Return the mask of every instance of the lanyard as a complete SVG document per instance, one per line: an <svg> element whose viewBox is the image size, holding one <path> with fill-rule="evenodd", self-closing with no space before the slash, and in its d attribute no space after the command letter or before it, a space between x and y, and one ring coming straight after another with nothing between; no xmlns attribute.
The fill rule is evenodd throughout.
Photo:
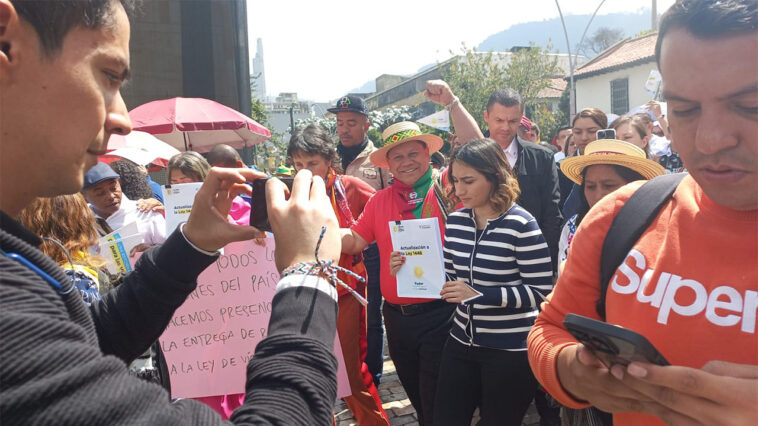
<svg viewBox="0 0 758 426"><path fill-rule="evenodd" d="M67 290L63 290L63 285L36 265L21 255L16 253L10 253L0 250L0 252L9 258L18 262L27 267L36 273L60 294L64 295L69 293L76 287L72 284Z"/></svg>

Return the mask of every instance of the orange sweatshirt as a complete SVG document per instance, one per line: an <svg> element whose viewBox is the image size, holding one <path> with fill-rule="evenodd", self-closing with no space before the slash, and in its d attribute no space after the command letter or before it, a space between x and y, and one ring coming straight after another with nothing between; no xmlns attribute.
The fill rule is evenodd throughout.
<svg viewBox="0 0 758 426"><path fill-rule="evenodd" d="M670 202L636 244L616 272L608 288L606 302L607 322L626 327L645 336L671 364L700 368L709 360L721 360L758 366L758 340L756 334L756 311L758 307L758 211L739 212L719 206L707 197L690 175L681 183ZM563 390L557 376L556 363L559 351L577 341L561 326L565 315L571 313L599 319L594 307L600 293L600 255L604 238L615 215L630 196L643 182L628 185L600 201L583 220L572 243L564 272L546 302L528 338L529 359L536 377L558 401L569 407L580 408L587 405L574 399ZM661 420L637 413L618 413L614 415L614 425L664 424Z"/></svg>

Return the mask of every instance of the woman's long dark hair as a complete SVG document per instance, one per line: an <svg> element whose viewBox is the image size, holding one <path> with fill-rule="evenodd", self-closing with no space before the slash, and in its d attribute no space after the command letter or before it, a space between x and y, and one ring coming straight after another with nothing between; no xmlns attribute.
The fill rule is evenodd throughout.
<svg viewBox="0 0 758 426"><path fill-rule="evenodd" d="M584 193L585 185L586 181L585 177L587 170L592 166L587 166L582 171L582 182L580 194L580 205L577 214L576 226L577 228L590 209L590 207ZM646 178L639 173L629 168L623 166L612 164L606 164L612 167L617 174L627 183L639 180L646 180Z"/></svg>
<svg viewBox="0 0 758 426"><path fill-rule="evenodd" d="M518 183L506 159L502 149L497 143L489 138L473 140L462 145L454 151L449 160L449 168L448 172L451 186L448 196L452 209L459 201L455 195L455 184L453 180L453 170L457 162L462 162L482 173L489 182L493 184L489 197L495 210L503 212L516 201L520 193Z"/></svg>

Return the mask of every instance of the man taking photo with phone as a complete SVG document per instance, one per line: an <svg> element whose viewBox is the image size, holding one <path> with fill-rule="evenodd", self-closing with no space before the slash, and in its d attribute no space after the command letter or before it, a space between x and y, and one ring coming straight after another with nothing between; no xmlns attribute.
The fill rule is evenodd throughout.
<svg viewBox="0 0 758 426"><path fill-rule="evenodd" d="M189 221L168 237L164 245L147 250L121 284L88 307L61 268L37 248L42 241L13 218L35 198L76 193L82 188L84 174L105 153L110 134L128 134L132 127L119 89L129 74L129 12L136 7L133 0L0 0L0 249L0 415L3 424L175 424L228 424L208 406L188 398L172 403L163 388L129 375L126 366L161 335L176 309L196 287L198 275L220 255L218 250L230 242L254 238L260 232L253 227L232 225L225 220L234 196L249 189L243 183L262 176L247 169L213 169L196 195ZM267 338L260 342L247 370L245 404L231 415L231 423L306 425L331 423L336 390L336 359L333 354L337 311L335 286L320 277L293 273L280 281L274 298ZM267 187L272 225L277 237L276 261L279 272L289 265L314 261L317 242L322 240L318 257L335 261L340 255L338 225L321 179L305 171L296 177L290 200L285 202L284 185L274 179ZM34 158L33 168L23 160Z"/></svg>

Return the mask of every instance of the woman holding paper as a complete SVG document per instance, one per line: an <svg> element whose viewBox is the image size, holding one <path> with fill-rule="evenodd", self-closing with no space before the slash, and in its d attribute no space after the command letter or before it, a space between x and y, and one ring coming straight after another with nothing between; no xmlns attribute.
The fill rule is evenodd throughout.
<svg viewBox="0 0 758 426"><path fill-rule="evenodd" d="M474 410L479 406L482 425L519 425L537 389L537 383L528 364L526 348L526 336L538 313L538 305L552 289L552 273L550 255L544 238L534 218L516 203L520 190L501 148L491 139L478 139L465 144L453 153L450 160L451 199L463 203L464 208L449 215L445 233L444 254L446 271L449 281L444 284L441 295L446 302L458 304L450 334L443 350L435 402L434 425L455 425L470 424ZM406 259L396 251L391 258L391 270L397 272Z"/></svg>
<svg viewBox="0 0 758 426"><path fill-rule="evenodd" d="M355 224L355 219L360 216L368 200L376 192L370 185L355 177L339 174L340 164L338 153L328 131L318 125L310 125L294 132L291 137L287 153L292 159L296 170L308 169L316 176L322 177L326 185L326 191L341 228L347 228ZM389 419L384 411L376 388L365 364L366 350L366 309L346 290L338 287L338 307L337 328L348 378L353 395L344 398L359 424L372 425L389 425ZM366 274L362 254L352 255L342 253L338 265L366 278ZM364 298L366 294L366 285L341 272L337 276Z"/></svg>

